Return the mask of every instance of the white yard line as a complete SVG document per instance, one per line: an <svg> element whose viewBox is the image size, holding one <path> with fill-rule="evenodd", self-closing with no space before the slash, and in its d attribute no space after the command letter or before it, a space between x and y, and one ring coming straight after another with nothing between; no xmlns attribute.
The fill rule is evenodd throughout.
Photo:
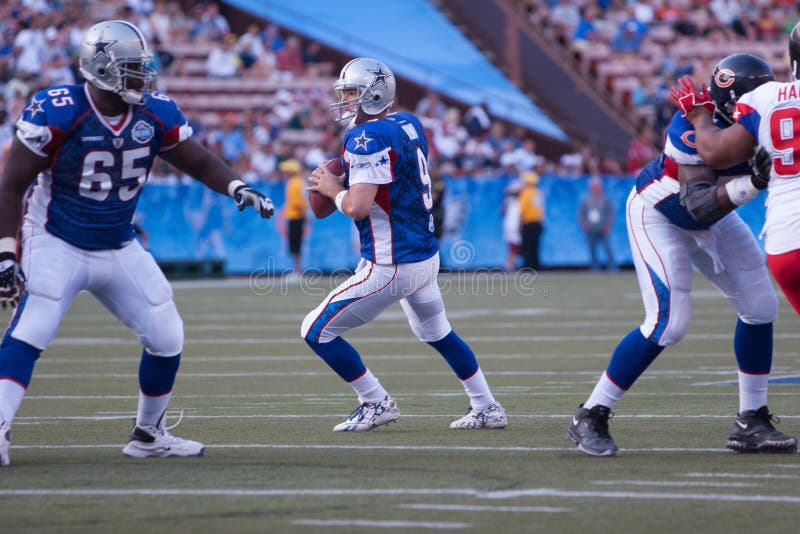
<svg viewBox="0 0 800 534"><path fill-rule="evenodd" d="M445 530L450 529L464 529L473 527L470 523L454 522L439 522L384 520L384 521L360 519L349 520L333 519L300 519L291 521L294 525L329 527L362 527L374 529L379 528L427 529Z"/></svg>
<svg viewBox="0 0 800 534"><path fill-rule="evenodd" d="M721 478L725 479L732 478L757 479L800 479L800 475L778 474L765 473L757 474L738 473L712 472L705 473L701 472L693 472L691 473L686 473L684 476L696 478Z"/></svg>
<svg viewBox="0 0 800 534"><path fill-rule="evenodd" d="M453 511L482 512L486 511L491 512L528 512L553 513L572 512L573 508L564 508L541 506L491 506L469 505L431 504L403 504L398 507L407 509L426 510Z"/></svg>
<svg viewBox="0 0 800 534"><path fill-rule="evenodd" d="M482 453L491 452L522 452L526 453L535 452L554 452L577 451L575 447L531 447L513 446L509 447L495 446L438 446L434 445L426 446L400 445L349 445L327 444L299 444L295 443L285 444L250 443L248 444L206 444L207 450L222 449L254 449L277 450L290 449L321 450L385 450L420 452L425 451L434 452L451 451L478 452ZM113 444L85 444L11 445L16 449L47 450L96 449L114 449L123 447L118 443ZM724 452L733 455L733 453L724 448L679 448L622 448L621 452L663 452L670 453L681 452L714 453Z"/></svg>
<svg viewBox="0 0 800 534"><path fill-rule="evenodd" d="M342 412L323 414L251 414L233 413L199 414L188 411L183 414L184 419L210 420L219 419L322 419L344 417L348 413ZM112 412L120 415L70 415L48 416L22 416L15 418L15 424L24 424L28 422L57 421L91 421L124 420L135 416L135 412ZM677 414L632 414L615 416L616 419L734 419L734 415L702 414L689 415ZM556 419L569 421L570 414L510 414L510 419L530 419L534 420L545 419ZM420 419L451 418L458 417L458 413L442 414L416 414L402 413L401 419ZM800 416L781 416L786 419L796 419Z"/></svg>
<svg viewBox="0 0 800 534"><path fill-rule="evenodd" d="M800 503L800 496L790 495L761 495L654 492L616 492L564 490L552 488L534 488L513 490L485 491L458 488L370 489L328 488L322 489L205 489L157 488L98 488L94 489L76 488L32 489L0 489L0 496L79 496L115 497L140 496L268 496L317 497L435 495L460 496L494 500L553 497L572 499L630 499L728 502Z"/></svg>
<svg viewBox="0 0 800 534"><path fill-rule="evenodd" d="M717 487L734 488L757 487L762 487L764 484L748 483L726 482L700 482L678 481L656 481L634 480L600 480L590 482L597 485L621 486L625 485L632 486L664 486L668 487L672 486L677 487Z"/></svg>

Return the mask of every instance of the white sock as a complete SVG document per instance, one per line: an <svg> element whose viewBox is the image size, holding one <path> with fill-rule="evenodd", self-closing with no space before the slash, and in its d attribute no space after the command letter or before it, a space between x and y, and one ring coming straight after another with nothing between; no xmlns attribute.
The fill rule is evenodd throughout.
<svg viewBox="0 0 800 534"><path fill-rule="evenodd" d="M592 393L584 404L584 408L589 409L597 405L602 405L611 408L620 400L625 393L625 391L612 382L605 371L603 372Z"/></svg>
<svg viewBox="0 0 800 534"><path fill-rule="evenodd" d="M19 408L26 391L26 389L18 383L12 380L6 379L0 379L0 421L5 421L10 424Z"/></svg>
<svg viewBox="0 0 800 534"><path fill-rule="evenodd" d="M148 396L140 391L139 395L139 399L136 422L138 426L148 425L157 426L160 418L165 413L172 394L171 392L160 396Z"/></svg>
<svg viewBox="0 0 800 534"><path fill-rule="evenodd" d="M738 371L739 397L739 413L749 410L755 410L767 404L767 395L769 374L750 374Z"/></svg>
<svg viewBox="0 0 800 534"><path fill-rule="evenodd" d="M471 408L477 411L483 410L496 403L496 401L492 394L484 374L480 368L469 378L461 381L470 399L470 404Z"/></svg>
<svg viewBox="0 0 800 534"><path fill-rule="evenodd" d="M386 390L382 386L377 378L372 373L368 368L363 375L350 383L357 395L360 402L376 402L384 400L388 394Z"/></svg>

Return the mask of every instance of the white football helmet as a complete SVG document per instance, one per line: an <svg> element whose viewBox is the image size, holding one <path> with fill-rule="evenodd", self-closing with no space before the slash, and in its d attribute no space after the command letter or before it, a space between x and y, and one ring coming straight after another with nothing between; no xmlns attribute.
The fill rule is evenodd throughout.
<svg viewBox="0 0 800 534"><path fill-rule="evenodd" d="M130 104L144 104L149 99L157 72L149 66L153 57L140 30L131 23L119 19L97 23L88 30L84 38L79 51L80 71L89 82L100 89L113 92L121 96L124 101Z"/></svg>
<svg viewBox="0 0 800 534"><path fill-rule="evenodd" d="M390 107L394 102L396 86L394 75L387 65L376 59L362 57L351 60L342 69L339 77L334 84L334 89L337 94L337 102L330 105L330 109L334 119L338 122L345 122L354 119L359 108L368 115L377 115ZM344 100L344 90L357 90L356 97Z"/></svg>

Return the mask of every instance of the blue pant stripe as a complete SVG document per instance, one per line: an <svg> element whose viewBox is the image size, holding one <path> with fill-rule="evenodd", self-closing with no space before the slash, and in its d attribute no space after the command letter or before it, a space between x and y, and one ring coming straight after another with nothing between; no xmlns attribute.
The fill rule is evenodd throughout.
<svg viewBox="0 0 800 534"><path fill-rule="evenodd" d="M659 309L657 321L652 333L647 338L653 341L658 342L663 334L669 321L670 307L670 290L660 279L649 265L647 265L648 271L655 290Z"/></svg>
<svg viewBox="0 0 800 534"><path fill-rule="evenodd" d="M311 341L318 342L325 327L330 320L341 310L351 303L360 299L357 297L328 303L322 312L312 324L306 336L306 339Z"/></svg>

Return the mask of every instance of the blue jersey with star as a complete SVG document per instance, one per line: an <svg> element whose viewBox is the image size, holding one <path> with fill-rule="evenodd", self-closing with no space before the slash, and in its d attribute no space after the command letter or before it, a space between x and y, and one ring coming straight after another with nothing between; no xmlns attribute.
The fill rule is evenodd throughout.
<svg viewBox="0 0 800 534"><path fill-rule="evenodd" d="M31 98L17 123L17 135L21 142L38 155L49 158L49 168L37 177L28 198L26 219L45 228L48 232L73 245L88 250L120 249L133 239L132 217L155 157L191 136L191 128L174 102L164 95L154 94L145 105L129 106L124 116L108 119L96 108L85 86L73 85L55 87L38 92Z"/></svg>
<svg viewBox="0 0 800 534"><path fill-rule="evenodd" d="M368 216L356 222L360 237L362 257L377 264L411 263L425 260L438 252L438 243L435 238L432 211L431 180L427 166L428 144L423 127L417 118L408 113L402 112L355 126L345 134L343 141L343 158L348 174L348 186L352 187L360 182L378 185L378 190Z"/></svg>

